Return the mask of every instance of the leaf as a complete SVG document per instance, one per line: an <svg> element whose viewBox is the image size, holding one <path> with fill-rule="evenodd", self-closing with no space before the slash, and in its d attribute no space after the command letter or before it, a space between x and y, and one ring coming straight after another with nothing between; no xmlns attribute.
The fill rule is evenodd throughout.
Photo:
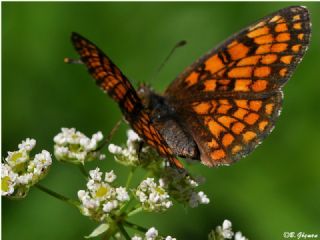
<svg viewBox="0 0 320 240"><path fill-rule="evenodd" d="M87 238L93 238L98 236L105 232L109 229L109 225L105 223L101 224L92 231L90 235L84 237Z"/></svg>

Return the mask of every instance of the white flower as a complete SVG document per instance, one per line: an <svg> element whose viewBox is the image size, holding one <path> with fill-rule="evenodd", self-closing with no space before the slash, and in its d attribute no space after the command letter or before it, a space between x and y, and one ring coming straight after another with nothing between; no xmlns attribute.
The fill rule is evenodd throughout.
<svg viewBox="0 0 320 240"><path fill-rule="evenodd" d="M117 199L121 202L128 201L130 199L128 194L126 190L126 188L122 187L118 187L117 189L116 187Z"/></svg>
<svg viewBox="0 0 320 240"><path fill-rule="evenodd" d="M123 206L124 202L129 201L129 195L124 187L120 187L116 188L110 185L116 177L113 171L108 172L104 173L105 177L103 180L103 174L98 167L94 170L89 171L89 178L87 184L87 190L78 190L78 197L81 203L80 209L83 215L89 216L91 218L98 221L103 221L114 211L119 210Z"/></svg>
<svg viewBox="0 0 320 240"><path fill-rule="evenodd" d="M162 187L166 189L172 198L173 198L179 202L184 203L188 203L189 206L193 208L199 206L199 204L208 204L210 201L206 194L203 192L195 192L196 187L198 187L199 183L205 181L199 177L193 179L186 171L182 172L177 171L177 170L172 168L168 168L163 172L163 176L159 181Z"/></svg>
<svg viewBox="0 0 320 240"><path fill-rule="evenodd" d="M122 148L114 144L109 144L108 147L109 152L113 154L121 154L122 152Z"/></svg>
<svg viewBox="0 0 320 240"><path fill-rule="evenodd" d="M170 236L168 236L164 239L167 240L175 240L177 239Z"/></svg>
<svg viewBox="0 0 320 240"><path fill-rule="evenodd" d="M203 193L205 192L200 191L199 193L198 191L199 202L202 204L208 204L210 201L206 194Z"/></svg>
<svg viewBox="0 0 320 240"><path fill-rule="evenodd" d="M141 140L139 136L132 130L128 130L127 133L128 138L127 139L126 146L121 147L114 144L109 144L108 148L109 152L113 154L116 161L126 166L142 166L146 168L157 168L163 165L164 161L158 154L158 153L148 146L144 145L141 149Z"/></svg>
<svg viewBox="0 0 320 240"><path fill-rule="evenodd" d="M232 223L228 220L227 219L225 220L224 221L222 225L223 230L227 229L231 229L232 227Z"/></svg>
<svg viewBox="0 0 320 240"><path fill-rule="evenodd" d="M108 202L105 204L103 204L103 211L107 213L111 212L114 208L116 208L115 204L113 203L115 202Z"/></svg>
<svg viewBox="0 0 320 240"><path fill-rule="evenodd" d="M127 141L129 142L140 141L141 139L136 132L130 129L127 133L128 139Z"/></svg>
<svg viewBox="0 0 320 240"><path fill-rule="evenodd" d="M1 163L1 195L4 196L10 195L14 192L14 188L16 184L16 180L18 176L18 174L14 173L9 165Z"/></svg>
<svg viewBox="0 0 320 240"><path fill-rule="evenodd" d="M48 151L44 150L43 149L41 153L35 155L34 160L36 162L39 164L43 165L44 166L48 166L52 164L51 154Z"/></svg>
<svg viewBox="0 0 320 240"><path fill-rule="evenodd" d="M5 159L6 164L2 164L1 176L2 182L2 195L14 195L15 198L21 198L25 197L30 188L44 177L52 163L51 155L48 151L44 150L40 153L36 154L33 158L29 155L31 150L35 147L36 140L28 138L18 145L19 150L12 152L8 152L8 156Z"/></svg>
<svg viewBox="0 0 320 240"><path fill-rule="evenodd" d="M71 135L74 135L75 133L75 129L73 128L67 129L69 128L61 128L61 131L63 131L54 137L54 141L55 143L60 145L68 143L68 142L71 137Z"/></svg>
<svg viewBox="0 0 320 240"><path fill-rule="evenodd" d="M234 234L232 230L232 223L228 220L224 220L223 225L222 223L222 227L220 226L217 227L216 231L218 234L226 239L232 239L232 238Z"/></svg>
<svg viewBox="0 0 320 240"><path fill-rule="evenodd" d="M11 167L15 167L21 164L22 163L27 162L29 160L29 156L27 151L23 149L20 149L20 150L12 152L8 152L8 155L5 160Z"/></svg>
<svg viewBox="0 0 320 240"><path fill-rule="evenodd" d="M30 163L28 167L28 171L33 173L34 174L38 177L45 173L49 166L51 166L52 162L51 154L47 151L46 150L42 150L42 152L38 154L35 155L34 160L30 161Z"/></svg>
<svg viewBox="0 0 320 240"><path fill-rule="evenodd" d="M100 130L99 132L98 130L98 132L92 135L92 139L94 139L98 142L102 140L103 139L103 135Z"/></svg>
<svg viewBox="0 0 320 240"><path fill-rule="evenodd" d="M92 180L97 181L101 181L102 172L99 171L101 170L97 167L95 170L91 170L90 169L89 174Z"/></svg>
<svg viewBox="0 0 320 240"><path fill-rule="evenodd" d="M98 148L98 143L102 140L103 136L101 132L96 132L98 133L93 134L91 139L79 131L74 128L62 128L60 133L55 136L54 139L55 144L54 147L54 153L57 159L59 160L76 163L84 163L84 161L89 161L95 159L102 159L105 157L95 150Z"/></svg>
<svg viewBox="0 0 320 240"><path fill-rule="evenodd" d="M90 142L92 141L88 138L83 136L82 135L80 139L79 137L79 142L80 146L81 146L87 150L91 149L92 148L88 146L90 145L94 145Z"/></svg>
<svg viewBox="0 0 320 240"><path fill-rule="evenodd" d="M109 183L111 183L116 179L116 175L114 174L113 170L109 172L106 172L105 175L105 181Z"/></svg>
<svg viewBox="0 0 320 240"><path fill-rule="evenodd" d="M148 211L158 211L156 212L164 211L171 207L172 205L172 201L168 199L170 198L170 197L164 188L160 186L160 184L155 183L153 178L148 178L144 180L143 180L137 188L135 192L135 194L140 202L141 202L143 208Z"/></svg>
<svg viewBox="0 0 320 240"><path fill-rule="evenodd" d="M244 237L240 231L238 232L236 232L234 238L234 240L247 240L247 238L245 236Z"/></svg>
<svg viewBox="0 0 320 240"><path fill-rule="evenodd" d="M232 223L228 220L224 220L222 226L217 226L215 230L212 230L208 236L208 240L225 239L232 239L234 236L234 240L247 240L247 238L243 236L241 232L239 231L234 234L234 233L232 230Z"/></svg>
<svg viewBox="0 0 320 240"><path fill-rule="evenodd" d="M36 144L36 140L34 139L27 138L26 140L22 141L23 142L19 144L18 147L21 150L30 151L34 148Z"/></svg>
<svg viewBox="0 0 320 240"><path fill-rule="evenodd" d="M30 183L32 180L34 175L31 173L25 173L25 174L18 176L16 181L18 185L19 184L26 185Z"/></svg>
<svg viewBox="0 0 320 240"><path fill-rule="evenodd" d="M188 181L191 187L198 187L199 186L198 182L192 179L189 179Z"/></svg>
<svg viewBox="0 0 320 240"><path fill-rule="evenodd" d="M88 193L84 190L79 190L77 194L79 199L82 201L82 200L87 194Z"/></svg>
<svg viewBox="0 0 320 240"><path fill-rule="evenodd" d="M78 193L78 197L82 204L86 209L91 209L95 208L99 205L99 201L96 200L91 198L89 195L89 192L87 192L83 190L79 190Z"/></svg>
<svg viewBox="0 0 320 240"><path fill-rule="evenodd" d="M147 240L152 240L156 239L157 235L158 237L158 233L157 229L156 229L153 227L151 228L146 232L145 236Z"/></svg>
<svg viewBox="0 0 320 240"><path fill-rule="evenodd" d="M62 146L57 146L56 144L55 149L55 154L59 156L65 156L63 157L67 156L67 155L69 151L68 147Z"/></svg>

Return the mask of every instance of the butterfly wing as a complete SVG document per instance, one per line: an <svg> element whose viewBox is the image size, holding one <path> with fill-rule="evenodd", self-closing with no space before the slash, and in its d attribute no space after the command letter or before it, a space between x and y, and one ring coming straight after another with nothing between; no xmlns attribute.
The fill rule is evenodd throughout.
<svg viewBox="0 0 320 240"><path fill-rule="evenodd" d="M116 66L97 46L77 33L72 33L71 40L77 52L79 53L81 60L86 66L91 76L95 79L97 84L102 90L106 92L118 103L125 118L130 124L131 126L145 142L156 149L161 156L165 157L174 165L179 168L182 168L181 163L173 156L172 151L168 146L162 137L150 121L150 117L148 112L144 107L134 88L128 80Z"/></svg>
<svg viewBox="0 0 320 240"><path fill-rule="evenodd" d="M202 57L183 72L166 90L165 95L169 103L174 107L199 147L202 163L211 166L232 163L250 152L272 131L274 124L280 113L282 102L282 87L290 77L306 51L309 43L311 25L307 8L296 6L298 7L289 7L276 12L262 19L234 35L217 48Z"/></svg>

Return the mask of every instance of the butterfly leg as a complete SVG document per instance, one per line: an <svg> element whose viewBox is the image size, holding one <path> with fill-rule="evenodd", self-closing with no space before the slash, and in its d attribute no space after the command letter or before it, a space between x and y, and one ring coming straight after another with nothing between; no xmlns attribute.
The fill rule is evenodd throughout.
<svg viewBox="0 0 320 240"><path fill-rule="evenodd" d="M104 146L110 142L113 136L120 126L121 122L122 122L122 118L118 120L107 136L104 141L95 151L97 151L101 150Z"/></svg>
<svg viewBox="0 0 320 240"><path fill-rule="evenodd" d="M137 151L139 163L140 161L141 163L140 158L142 152L142 149L145 143L142 141L140 141L139 144Z"/></svg>

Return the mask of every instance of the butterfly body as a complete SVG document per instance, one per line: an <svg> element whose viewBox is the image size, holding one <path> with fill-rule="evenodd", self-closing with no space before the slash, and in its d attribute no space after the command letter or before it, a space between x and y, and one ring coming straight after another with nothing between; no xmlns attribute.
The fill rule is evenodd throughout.
<svg viewBox="0 0 320 240"><path fill-rule="evenodd" d="M200 58L183 72L173 81L162 95L157 94L144 85L137 92L129 81L110 59L93 43L76 33L72 33L72 41L81 58L98 85L118 103L126 120L145 142L157 150L160 155L168 159L171 164L179 168L183 168L182 164L174 156L201 160L203 164L211 167L230 164L242 158L254 150L273 129L282 107L283 94L282 89L291 76L307 49L311 33L311 25L308 11L305 7L297 6L291 6L280 10L263 18L232 36L220 45Z"/></svg>
<svg viewBox="0 0 320 240"><path fill-rule="evenodd" d="M150 118L151 122L161 134L168 145L173 151L174 155L185 158L192 159L200 159L199 150L197 145L190 134L187 130L186 126L183 125L183 121L172 104L169 103L167 98L156 93L147 86L143 86L138 90L139 96L144 104L144 106L150 113Z"/></svg>

